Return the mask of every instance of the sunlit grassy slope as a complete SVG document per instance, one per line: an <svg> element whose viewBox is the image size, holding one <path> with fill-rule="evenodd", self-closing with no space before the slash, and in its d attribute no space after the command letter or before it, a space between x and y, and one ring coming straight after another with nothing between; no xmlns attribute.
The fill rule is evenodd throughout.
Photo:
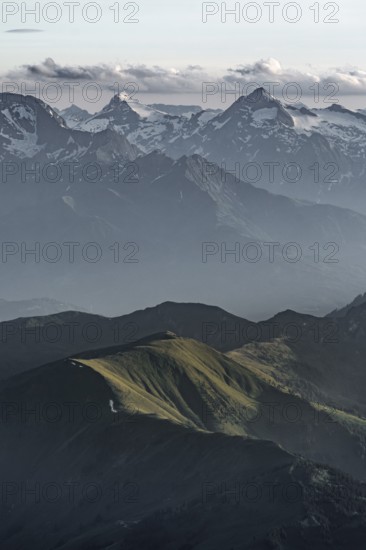
<svg viewBox="0 0 366 550"><path fill-rule="evenodd" d="M361 418L337 409L326 407L294 394L288 386L276 382L276 364L285 355L287 361L293 352L280 342L268 345L266 361L272 364L271 368L265 369L260 357L249 351L235 352L227 356L195 340L179 338L169 332L147 338L127 347L114 348L83 354L74 359L79 364L89 367L107 381L115 396L112 408L136 415L149 415L194 429L272 440L288 450L318 461L339 467L363 479L365 475L364 449L366 434L366 424Z"/></svg>

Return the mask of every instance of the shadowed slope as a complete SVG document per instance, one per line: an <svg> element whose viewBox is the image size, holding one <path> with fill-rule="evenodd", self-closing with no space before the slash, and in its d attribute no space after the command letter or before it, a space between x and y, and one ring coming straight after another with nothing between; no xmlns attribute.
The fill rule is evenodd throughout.
<svg viewBox="0 0 366 550"><path fill-rule="evenodd" d="M295 432L303 432L306 423L292 427L277 421L248 422L248 416L257 411L268 398L286 399L285 395L268 386L249 370L203 344L167 333L153 336L131 344L83 354L38 368L12 378L1 385L2 421L0 427L2 446L0 465L3 478L0 534L5 550L29 546L44 550L54 548L69 550L108 548L115 550L160 549L184 548L219 550L225 547L265 548L280 536L285 550L293 549L295 539L299 548L325 548L324 541L329 540L333 547L352 530L354 540L364 537L362 492L364 487L340 473L297 457L271 442L231 434L264 436L267 432L280 439L287 433L288 443L296 447ZM327 452L335 454L342 434L343 440L348 435L340 425L331 428L311 426L313 446L330 436L337 440ZM337 497L339 487L348 494L347 507ZM200 410L208 408L210 419L200 418ZM253 500L252 488L260 494Z"/></svg>

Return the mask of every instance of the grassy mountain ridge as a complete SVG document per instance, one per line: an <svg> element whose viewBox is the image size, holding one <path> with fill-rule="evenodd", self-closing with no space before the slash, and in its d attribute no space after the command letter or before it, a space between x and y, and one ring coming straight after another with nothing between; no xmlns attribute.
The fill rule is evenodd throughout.
<svg viewBox="0 0 366 550"><path fill-rule="evenodd" d="M179 336L192 338L220 351L231 352L238 350L232 358L247 366L255 362L255 370L268 382L307 401L342 410L347 414L366 417L366 403L362 389L365 383L363 359L365 353L366 311L364 304L354 307L343 317L328 317L320 318L287 310L266 321L255 323L231 314L219 308L202 304L165 302L165 303L116 318L109 318L85 313L67 312L50 316L19 319L10 322L0 323L0 380L43 364L48 363L87 351L127 344L152 334L170 330Z"/></svg>
<svg viewBox="0 0 366 550"><path fill-rule="evenodd" d="M364 536L362 485L336 470L301 458L270 441L262 441L267 431L279 439L287 434L287 445L305 426L283 426L283 420L251 422L242 414L257 408L268 398L286 399L249 370L204 344L167 333L152 336L130 344L85 353L33 369L9 379L1 384L2 421L0 427L3 450L0 457L2 498L0 535L5 550L34 545L40 550L59 548L64 550L98 548L131 549L176 548L174 534L179 533L180 547L218 550L223 547L263 549L280 541L285 550L292 548L296 539L303 548L311 542L314 548L325 548L328 543L337 545L352 527L353 536ZM336 437L332 451L336 453L347 439L347 447L351 447L351 437L341 424L332 424L330 429L321 423L312 440L320 453L321 441L330 435L327 445ZM347 492L347 505L339 497L338 490ZM209 418L200 415L200 409L206 410L209 405ZM252 489L260 495L253 499ZM22 451L14 456L14 448Z"/></svg>

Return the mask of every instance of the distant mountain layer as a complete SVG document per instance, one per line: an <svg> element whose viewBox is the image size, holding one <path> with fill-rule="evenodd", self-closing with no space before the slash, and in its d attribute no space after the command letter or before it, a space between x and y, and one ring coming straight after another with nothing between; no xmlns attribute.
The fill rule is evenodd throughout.
<svg viewBox="0 0 366 550"><path fill-rule="evenodd" d="M98 133L109 126L146 152L158 149L174 158L197 153L214 163L236 172L239 178L266 189L293 197L345 205L365 212L364 202L365 192L363 182L365 170L366 134L366 115L359 111L352 111L334 103L325 108L309 109L302 105L284 105L260 87L248 96L242 96L225 110L220 112L210 110L194 112L189 119L174 108L167 109L160 105L145 106L136 101L128 102L124 96L115 96L107 106L88 119L80 122L78 128Z"/></svg>
<svg viewBox="0 0 366 550"><path fill-rule="evenodd" d="M282 132L272 129L276 139L294 130L294 118L284 106L268 107L275 101L261 92L261 100L253 106L249 97L230 107L231 119L208 120L213 113L202 112L190 118L167 115L146 106L128 103L117 95L99 114L89 119L90 128L69 128L63 118L47 105L32 97L7 94L0 95L0 153L3 183L0 187L1 272L3 281L13 296L22 295L25 287L29 297L48 295L61 302L72 303L111 315L168 299L214 303L230 309L237 308L240 295L240 313L256 319L267 317L284 307L321 315L328 312L337 299L344 304L364 289L366 259L364 254L365 216L348 209L275 195L237 178L231 168L214 164L197 153L174 160L160 151L145 152L144 140L153 147L164 142L161 132L169 134L172 148L177 141L171 132L182 124L198 128L238 131L233 119L239 115L255 121L243 124L242 131L262 132L262 122L274 123ZM193 135L205 144L211 141L198 131ZM130 143L136 130L141 137L138 146ZM218 143L222 152L229 142L222 135ZM316 142L311 151L321 151L320 143ZM263 114L274 113L276 118L263 118ZM231 281L223 293L224 281ZM150 283L146 287L146 272Z"/></svg>
<svg viewBox="0 0 366 550"><path fill-rule="evenodd" d="M129 100L124 94L116 95L99 112L92 114L74 105L57 113L43 102L39 102L54 119L52 141L59 141L62 134L56 127L55 123L88 133L104 133L108 130L125 138L146 154L158 150L176 159L184 155L198 154L228 171L236 172L238 178L259 187L293 197L345 206L364 212L365 192L363 182L365 170L366 136L366 115L361 111L353 111L333 103L325 108L308 108L301 104L283 104L261 88L246 96L242 96L224 110L202 109L197 106L179 106L159 104L145 105L136 100ZM37 132L32 132L34 98L2 93L0 115L4 129L1 143L9 153L13 152L31 159L41 152L44 132L49 136L51 125L43 118L37 126ZM75 133L72 140L83 147L89 147L81 137ZM68 153L73 155L76 149L68 143ZM18 97L18 105L12 105Z"/></svg>
<svg viewBox="0 0 366 550"><path fill-rule="evenodd" d="M202 107L195 105L171 105L156 103L158 104L154 104L148 105L152 108L158 111L175 116L185 116L189 117L193 114L197 114L198 112L202 111Z"/></svg>
<svg viewBox="0 0 366 550"><path fill-rule="evenodd" d="M342 308L338 308L332 311L329 315L329 317L342 317L352 310L352 308L363 305L366 303L366 293L358 295L350 304L349 304Z"/></svg>
<svg viewBox="0 0 366 550"><path fill-rule="evenodd" d="M82 122L86 120L92 116L86 109L82 109L75 105L72 105L67 108L59 111L60 116L66 121L67 125L71 128Z"/></svg>
<svg viewBox="0 0 366 550"><path fill-rule="evenodd" d="M74 310L83 311L83 309L70 304L66 304L47 298L40 298L38 299L11 301L10 300L0 299L0 322L7 321L21 317L27 317L44 316Z"/></svg>

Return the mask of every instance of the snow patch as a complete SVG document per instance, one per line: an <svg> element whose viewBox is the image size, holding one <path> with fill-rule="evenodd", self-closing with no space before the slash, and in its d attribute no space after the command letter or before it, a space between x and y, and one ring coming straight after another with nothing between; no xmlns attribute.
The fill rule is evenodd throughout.
<svg viewBox="0 0 366 550"><path fill-rule="evenodd" d="M212 125L216 130L220 129L228 123L231 119L231 117L225 120L225 121L221 123L217 121L213 121L212 124Z"/></svg>
<svg viewBox="0 0 366 550"><path fill-rule="evenodd" d="M109 405L112 413L116 414L119 412L115 409L114 405L114 401L113 400L109 400Z"/></svg>
<svg viewBox="0 0 366 550"><path fill-rule="evenodd" d="M73 210L75 211L75 200L70 196L63 196L62 198L63 202L67 205Z"/></svg>
<svg viewBox="0 0 366 550"><path fill-rule="evenodd" d="M259 122L266 120L271 120L276 119L278 112L278 111L277 107L273 107L271 108L267 108L259 109L253 112L252 117L254 121Z"/></svg>

